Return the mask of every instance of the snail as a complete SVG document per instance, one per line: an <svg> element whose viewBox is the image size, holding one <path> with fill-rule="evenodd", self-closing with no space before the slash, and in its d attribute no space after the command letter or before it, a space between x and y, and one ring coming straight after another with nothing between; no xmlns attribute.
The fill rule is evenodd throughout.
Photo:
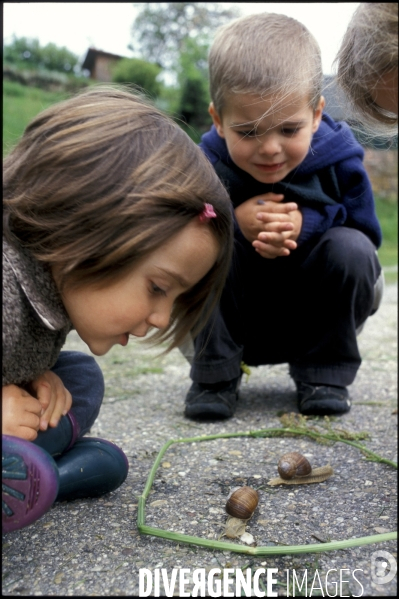
<svg viewBox="0 0 399 599"><path fill-rule="evenodd" d="M239 519L246 520L250 518L258 505L259 499L258 492L250 487L244 486L235 491L228 500L226 506L226 511L229 515Z"/></svg>
<svg viewBox="0 0 399 599"><path fill-rule="evenodd" d="M283 456L279 461L278 466L278 470L280 477L287 480L291 479L295 476L305 476L310 474L312 468L307 458L302 455L298 452L289 452Z"/></svg>
<svg viewBox="0 0 399 599"><path fill-rule="evenodd" d="M312 468L308 460L298 452L289 452L280 458L278 465L278 471L280 476L272 479L268 483L269 485L274 486L280 484L305 484L322 482L333 475L333 468L329 465L317 468Z"/></svg>
<svg viewBox="0 0 399 599"><path fill-rule="evenodd" d="M227 501L225 510L226 509L228 516L226 523L225 530L221 536L226 536L229 538L241 538L245 543L252 544L253 540L252 535L245 534L245 529L247 522L251 517L257 507L259 500L258 492L250 487L245 486L234 491ZM249 543L244 535L251 539Z"/></svg>

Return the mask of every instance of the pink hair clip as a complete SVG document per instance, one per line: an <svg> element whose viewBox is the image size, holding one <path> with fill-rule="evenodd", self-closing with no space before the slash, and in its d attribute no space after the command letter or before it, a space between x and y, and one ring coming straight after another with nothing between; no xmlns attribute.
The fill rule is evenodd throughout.
<svg viewBox="0 0 399 599"><path fill-rule="evenodd" d="M209 222L210 218L214 218L218 217L212 205L208 203L205 203L204 208L200 215L199 216L200 221L203 222Z"/></svg>

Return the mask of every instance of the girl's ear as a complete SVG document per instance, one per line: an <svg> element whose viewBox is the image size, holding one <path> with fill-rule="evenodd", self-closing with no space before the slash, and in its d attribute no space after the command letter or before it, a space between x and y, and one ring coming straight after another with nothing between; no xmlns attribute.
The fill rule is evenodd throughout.
<svg viewBox="0 0 399 599"><path fill-rule="evenodd" d="M209 106L209 107L208 111L211 116L216 129L219 136L223 138L224 138L224 134L223 129L222 120L218 113L217 112L213 104L213 102L211 102Z"/></svg>
<svg viewBox="0 0 399 599"><path fill-rule="evenodd" d="M318 104L314 112L313 121L312 133L315 133L318 129L321 121L323 110L325 106L325 97L321 96Z"/></svg>

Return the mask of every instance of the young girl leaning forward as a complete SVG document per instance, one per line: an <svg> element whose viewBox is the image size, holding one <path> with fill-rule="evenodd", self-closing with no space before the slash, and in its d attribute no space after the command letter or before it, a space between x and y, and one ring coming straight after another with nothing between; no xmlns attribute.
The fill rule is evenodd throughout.
<svg viewBox="0 0 399 599"><path fill-rule="evenodd" d="M103 376L94 358L81 352L60 351L70 330L74 328L94 355L103 355L115 344L127 345L129 336L144 337L150 329L159 329L155 335L157 342L168 340L170 349L179 345L190 329L200 329L220 296L230 260L232 243L232 222L229 199L206 157L174 122L160 112L145 99L120 88L98 87L56 105L39 114L27 128L21 140L4 161L3 312L3 458L3 532L17 530L35 521L50 508L54 501L98 496L118 488L127 476L128 462L122 450L106 440L84 437L98 416L104 393Z"/></svg>
<svg viewBox="0 0 399 599"><path fill-rule="evenodd" d="M344 36L335 61L337 68L337 82L345 93L352 111L352 118L362 125L363 130L372 135L377 135L391 139L397 136L398 128L398 2L386 3L362 2L355 11Z"/></svg>

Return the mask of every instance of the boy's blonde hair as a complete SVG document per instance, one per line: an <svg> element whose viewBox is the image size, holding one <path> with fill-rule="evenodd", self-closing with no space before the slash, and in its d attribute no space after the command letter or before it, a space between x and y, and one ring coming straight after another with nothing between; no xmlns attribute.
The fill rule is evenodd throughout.
<svg viewBox="0 0 399 599"><path fill-rule="evenodd" d="M161 246L201 214L206 202L211 203L217 215L204 225L210 228L220 246L217 261L209 273L193 288L179 297L173 310L171 325L158 335L159 340L173 338L172 347L179 345L189 330L201 325L220 295L229 266L232 248L232 218L229 198L208 160L181 128L143 97L116 86L99 86L49 108L33 119L17 145L4 160L3 181L3 210L4 232L10 242L20 244L31 251L37 260L57 269L61 292L64 286L107 285L124 276L143 257Z"/></svg>
<svg viewBox="0 0 399 599"><path fill-rule="evenodd" d="M284 15L271 13L262 13L239 18L220 28L217 32L209 54L210 94L216 111L221 115L232 94L257 94L261 95L273 94L279 104L284 105L285 99L293 95L306 96L311 107L315 109L320 99L323 79L320 49L315 39L303 25L294 19Z"/></svg>
<svg viewBox="0 0 399 599"><path fill-rule="evenodd" d="M335 60L338 65L337 72L337 81L347 95L350 102L354 117L361 123L376 133L397 133L398 117L378 106L373 100L370 94L373 82L377 82L381 75L392 71L398 67L398 3L371 3L361 3L353 15Z"/></svg>

